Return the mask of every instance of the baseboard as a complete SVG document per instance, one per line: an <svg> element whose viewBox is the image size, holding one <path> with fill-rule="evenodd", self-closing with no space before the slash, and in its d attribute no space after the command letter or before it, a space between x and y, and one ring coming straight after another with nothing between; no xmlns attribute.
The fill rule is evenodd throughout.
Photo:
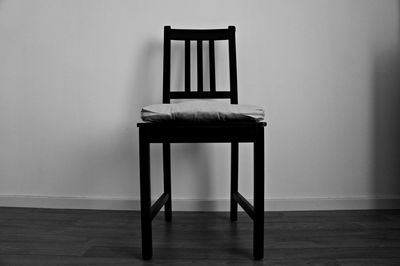
<svg viewBox="0 0 400 266"><path fill-rule="evenodd" d="M400 196L383 196L377 197L362 196L358 197L322 198L274 198L265 200L265 211L292 211L315 210L344 210L367 209L400 209ZM140 203L139 199L113 198L72 197L48 196L13 195L0 195L0 207L20 207L43 208L76 209L95 209L118 210L140 210ZM173 210L178 211L228 211L230 202L229 199L206 200L196 199L175 199L173 202Z"/></svg>

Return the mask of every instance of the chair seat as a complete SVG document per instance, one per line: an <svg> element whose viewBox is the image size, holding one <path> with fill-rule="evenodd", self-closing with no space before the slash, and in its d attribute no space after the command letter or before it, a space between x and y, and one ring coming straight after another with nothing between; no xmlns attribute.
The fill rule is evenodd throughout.
<svg viewBox="0 0 400 266"><path fill-rule="evenodd" d="M174 128L225 128L233 127L234 128L247 127L265 127L268 123L264 121L250 121L252 120L245 121L241 120L233 121L235 120L229 121L218 122L214 121L187 121L171 120L169 121L161 121L153 122L145 121L137 123L137 127L142 127L161 128L165 127Z"/></svg>
<svg viewBox="0 0 400 266"><path fill-rule="evenodd" d="M174 122L197 123L210 123L233 122L256 122L264 120L264 112L263 108L253 105L231 104L218 101L204 100L198 100L196 101L188 101L170 104L162 104L150 105L142 108L141 115L142 120L146 122Z"/></svg>
<svg viewBox="0 0 400 266"><path fill-rule="evenodd" d="M213 142L217 143L238 142L253 142L257 136L260 129L266 126L266 122L262 121L226 121L221 123L211 122L203 122L199 123L195 122L171 121L166 122L142 122L137 124L146 139L153 143L160 143L164 142L175 143L208 143Z"/></svg>

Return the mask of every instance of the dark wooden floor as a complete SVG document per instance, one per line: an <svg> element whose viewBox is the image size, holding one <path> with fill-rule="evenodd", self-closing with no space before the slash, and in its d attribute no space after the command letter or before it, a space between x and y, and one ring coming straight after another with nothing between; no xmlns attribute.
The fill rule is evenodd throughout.
<svg viewBox="0 0 400 266"><path fill-rule="evenodd" d="M150 262L141 261L140 226L139 212L123 211L70 210L13 208L0 208L0 265L186 265L400 265L400 210L374 211L329 211L307 212L267 212L265 226L265 261L252 261L252 224L250 218L241 212L237 223L230 223L228 213L203 213L175 212L172 223L165 223L161 212L153 222L154 257Z"/></svg>

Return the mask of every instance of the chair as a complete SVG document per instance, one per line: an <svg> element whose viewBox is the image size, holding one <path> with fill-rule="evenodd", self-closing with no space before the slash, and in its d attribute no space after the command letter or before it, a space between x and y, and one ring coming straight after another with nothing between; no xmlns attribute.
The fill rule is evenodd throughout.
<svg viewBox="0 0 400 266"><path fill-rule="evenodd" d="M170 143L203 143L207 142L224 143L231 143L231 181L230 220L237 221L237 205L239 204L252 219L254 224L253 237L253 253L254 259L262 259L264 242L264 128L267 123L260 121L243 121L205 122L199 123L187 121L172 121L170 122L141 122L137 124L139 132L141 219L142 241L142 256L144 260L152 259L152 220L164 205L165 207L165 220L170 222L172 218L171 195L171 176ZM230 26L224 29L173 29L169 26L164 26L163 93L163 104L169 104L174 99L229 99L231 104L238 104L236 55L235 34L235 26ZM254 147L254 207L238 192L238 158L239 142L253 143ZM164 192L155 203L151 206L150 181L150 143L162 143L163 149L163 170ZM170 91L171 41L184 41L185 47L185 91ZM229 53L229 63L230 91L217 91L215 85L215 53L214 42L223 40L228 41ZM191 41L197 42L197 92L190 89L190 45ZM209 41L210 91L203 90L203 64L202 43Z"/></svg>

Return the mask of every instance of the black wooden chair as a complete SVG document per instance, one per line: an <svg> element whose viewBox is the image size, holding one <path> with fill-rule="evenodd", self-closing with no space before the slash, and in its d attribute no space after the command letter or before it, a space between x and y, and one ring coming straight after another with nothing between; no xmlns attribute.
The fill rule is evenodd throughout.
<svg viewBox="0 0 400 266"><path fill-rule="evenodd" d="M141 212L142 248L143 260L152 259L152 220L164 205L165 207L165 220L170 222L172 218L171 197L171 178L170 143L198 143L202 142L231 143L231 188L230 217L231 221L237 221L237 204L239 204L254 221L253 242L253 255L255 259L263 259L264 233L264 132L265 122L250 121L211 123L193 123L187 122L138 122L139 133ZM236 55L235 34L235 26L230 26L226 29L173 29L169 26L164 26L163 93L163 103L170 103L170 99L230 99L230 104L238 104ZM238 191L238 158L239 142L254 143L254 208ZM150 143L163 143L164 194L151 206L150 171ZM170 91L171 41L185 41L185 91ZM215 66L214 45L215 41L228 41L229 57L230 91L217 91L215 85ZM190 90L190 45L191 41L197 42L197 91ZM203 90L203 62L202 45L204 41L209 41L210 83L210 91Z"/></svg>

